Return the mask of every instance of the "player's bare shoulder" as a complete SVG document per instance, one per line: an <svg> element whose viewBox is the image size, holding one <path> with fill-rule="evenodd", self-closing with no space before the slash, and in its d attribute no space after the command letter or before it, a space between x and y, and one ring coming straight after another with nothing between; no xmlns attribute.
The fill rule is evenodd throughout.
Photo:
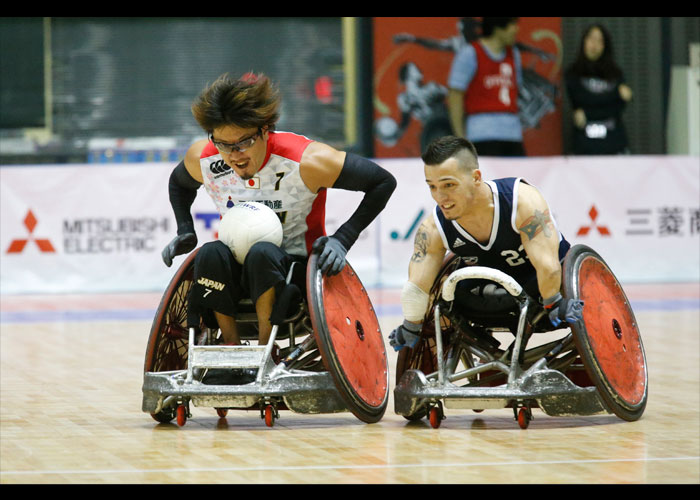
<svg viewBox="0 0 700 500"><path fill-rule="evenodd" d="M410 261L415 262L421 262L425 260L428 255L444 255L446 250L444 246L438 229L435 221L433 217L425 217L418 227L414 241L414 251Z"/></svg>
<svg viewBox="0 0 700 500"><path fill-rule="evenodd" d="M551 237L555 234L552 218L546 201L542 195L535 187L523 182L521 182L518 188L518 200L516 222L519 231L527 240L531 240L538 234L543 233L545 237Z"/></svg>
<svg viewBox="0 0 700 500"><path fill-rule="evenodd" d="M346 153L338 150L326 144L318 142L311 142L305 150L302 156L300 164L300 173L302 178L309 189L313 192L318 192L319 189L332 187L339 175L342 169Z"/></svg>
<svg viewBox="0 0 700 500"><path fill-rule="evenodd" d="M194 142L187 151L184 160L185 166L192 177L199 182L203 182L203 179L200 166L200 158L203 151L209 141L206 139Z"/></svg>

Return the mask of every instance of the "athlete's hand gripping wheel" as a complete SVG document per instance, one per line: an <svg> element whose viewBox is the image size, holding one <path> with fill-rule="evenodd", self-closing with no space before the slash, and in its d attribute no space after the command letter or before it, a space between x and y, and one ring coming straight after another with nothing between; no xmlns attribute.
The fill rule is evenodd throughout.
<svg viewBox="0 0 700 500"><path fill-rule="evenodd" d="M549 316L551 322L554 326L558 326L565 321L572 324L582 320L583 301L574 299L564 298L558 292L556 295L545 300L543 305Z"/></svg>
<svg viewBox="0 0 700 500"><path fill-rule="evenodd" d="M312 252L319 254L318 265L324 275L332 276L337 274L345 267L347 251L340 241L333 237L326 236L322 236L315 241L312 247Z"/></svg>

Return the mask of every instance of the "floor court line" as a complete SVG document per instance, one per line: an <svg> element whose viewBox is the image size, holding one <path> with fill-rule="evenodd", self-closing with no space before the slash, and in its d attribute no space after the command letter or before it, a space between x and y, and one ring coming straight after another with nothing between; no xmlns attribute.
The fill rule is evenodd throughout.
<svg viewBox="0 0 700 500"><path fill-rule="evenodd" d="M248 472L271 471L293 471L371 469L376 470L418 468L486 467L560 465L609 463L646 462L668 462L673 461L700 460L700 457L670 457L648 458L633 459L588 459L543 461L485 462L430 463L388 464L377 465L367 464L323 465L314 466L296 465L275 466L196 468L143 469L107 470L63 470L3 471L0 475L22 475L26 476L52 474L66 475L105 474L138 474L192 472Z"/></svg>

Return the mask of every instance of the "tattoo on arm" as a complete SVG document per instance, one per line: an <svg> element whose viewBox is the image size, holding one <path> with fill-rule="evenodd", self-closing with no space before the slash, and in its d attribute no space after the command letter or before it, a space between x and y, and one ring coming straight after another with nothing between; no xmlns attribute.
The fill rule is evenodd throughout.
<svg viewBox="0 0 700 500"><path fill-rule="evenodd" d="M414 252L411 259L412 262L422 262L425 258L427 254L428 243L429 239L427 232L426 232L421 225L418 230L415 238L414 245Z"/></svg>
<svg viewBox="0 0 700 500"><path fill-rule="evenodd" d="M535 210L535 214L527 219L518 229L522 232L531 240L540 232L544 232L545 237L549 237L553 234L549 226L552 222L549 211L548 209L544 213L538 210Z"/></svg>

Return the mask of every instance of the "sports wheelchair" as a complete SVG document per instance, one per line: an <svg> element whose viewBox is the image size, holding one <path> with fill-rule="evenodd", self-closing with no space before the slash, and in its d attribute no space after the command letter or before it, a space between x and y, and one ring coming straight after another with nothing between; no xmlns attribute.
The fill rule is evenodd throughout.
<svg viewBox="0 0 700 500"><path fill-rule="evenodd" d="M192 286L196 249L184 261L171 280L163 296L152 325L145 357L142 410L163 424L175 420L182 427L191 416L190 405L214 408L220 418L226 417L229 410L258 410L267 427L272 427L281 409L306 414L352 412L361 422L374 423L381 419L386 409L389 393L389 375L386 352L376 315L365 289L349 263L334 277L323 276L317 265L318 255L313 252L307 261L305 298L300 296L298 287L291 283L295 265L290 269L284 291L277 297L272 316L273 328L267 345L223 346L219 329L207 328L201 317L199 327L187 327L189 293ZM240 302L236 320L239 334L243 342L257 339L257 316L251 299ZM209 370L258 370L253 379L236 383L203 383Z"/></svg>
<svg viewBox="0 0 700 500"><path fill-rule="evenodd" d="M620 284L600 255L586 245L574 245L563 260L563 296L584 301L583 320L557 329L552 326L541 304L530 297L514 279L495 269L461 265L461 258L449 253L431 290L429 305L418 345L400 350L396 365L395 412L410 420L418 420L427 416L432 427L437 429L445 416L443 407L475 410L512 408L519 426L525 430L533 417L532 408L539 408L549 416L567 416L612 413L627 421L639 420L646 406L648 386L646 359L638 326L631 307ZM505 290L515 299L513 308L496 314L478 310L464 310L456 305L455 294L457 283L465 279L489 280ZM557 339L543 342L536 340L549 331ZM505 342L498 340L499 335L505 335Z"/></svg>

